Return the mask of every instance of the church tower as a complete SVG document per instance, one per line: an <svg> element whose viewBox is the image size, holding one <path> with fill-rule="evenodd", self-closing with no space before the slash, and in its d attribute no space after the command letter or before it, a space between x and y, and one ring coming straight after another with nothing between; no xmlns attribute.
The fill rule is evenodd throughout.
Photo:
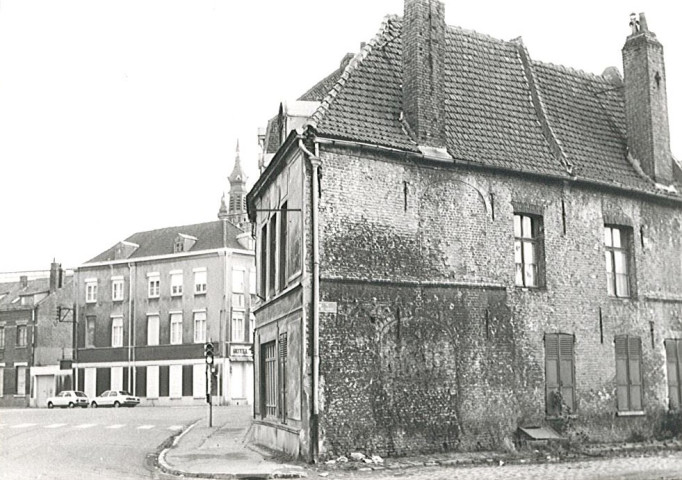
<svg viewBox="0 0 682 480"><path fill-rule="evenodd" d="M239 150L239 143L237 142L235 162L232 172L228 177L229 185L229 190L227 202L224 196L221 200L221 206L217 218L226 220L243 230L249 230L249 222L246 209L246 197L247 193L246 184L247 179L242 169Z"/></svg>

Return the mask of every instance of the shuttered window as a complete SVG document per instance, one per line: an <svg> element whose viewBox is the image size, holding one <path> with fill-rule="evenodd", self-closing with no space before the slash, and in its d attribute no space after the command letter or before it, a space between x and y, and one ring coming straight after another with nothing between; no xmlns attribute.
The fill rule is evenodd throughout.
<svg viewBox="0 0 682 480"><path fill-rule="evenodd" d="M617 408L619 412L632 411L642 411L642 387L641 364L641 341L639 337L634 337L627 335L615 336L616 375L617 393Z"/></svg>
<svg viewBox="0 0 682 480"><path fill-rule="evenodd" d="M264 389L264 394L265 412L266 416L277 416L277 359L275 342L273 341L261 346L262 350L263 365Z"/></svg>
<svg viewBox="0 0 682 480"><path fill-rule="evenodd" d="M576 409L575 398L574 365L574 335L559 333L545 335L546 382L546 413L550 416L573 413Z"/></svg>
<svg viewBox="0 0 682 480"><path fill-rule="evenodd" d="M665 343L668 384L669 405L670 409L679 409L682 398L682 339L667 339Z"/></svg>
<svg viewBox="0 0 682 480"><path fill-rule="evenodd" d="M287 377L286 373L287 367L287 361L288 345L287 332L279 334L279 373L280 385L279 383L280 391L280 417L284 423L286 421L287 416L286 401Z"/></svg>

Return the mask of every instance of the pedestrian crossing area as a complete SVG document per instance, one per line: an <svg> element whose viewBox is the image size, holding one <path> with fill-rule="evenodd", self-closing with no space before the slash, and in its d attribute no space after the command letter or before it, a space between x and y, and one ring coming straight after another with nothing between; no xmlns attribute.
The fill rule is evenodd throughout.
<svg viewBox="0 0 682 480"><path fill-rule="evenodd" d="M0 430L17 431L32 429L62 430L89 430L96 429L119 430L124 429L142 431L157 431L161 430L174 431L178 431L183 429L183 425L171 425L139 424L109 424L87 423L49 423L45 424L37 423L26 423L6 424L0 423Z"/></svg>

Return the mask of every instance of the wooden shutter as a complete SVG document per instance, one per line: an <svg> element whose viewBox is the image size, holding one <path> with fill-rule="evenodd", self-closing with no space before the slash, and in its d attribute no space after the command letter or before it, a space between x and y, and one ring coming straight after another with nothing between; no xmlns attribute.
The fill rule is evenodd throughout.
<svg viewBox="0 0 682 480"><path fill-rule="evenodd" d="M280 384L280 415L283 422L285 422L287 417L287 410L286 406L287 402L286 394L287 384L287 364L288 342L288 336L286 332L279 334L279 366L280 370L279 374Z"/></svg>
<svg viewBox="0 0 682 480"><path fill-rule="evenodd" d="M574 349L573 342L573 335L561 334L559 336L559 359L560 357L559 372L560 384L563 403L569 408L571 413L575 411L574 398L574 381L573 377L574 371L574 362L573 353Z"/></svg>
<svg viewBox="0 0 682 480"><path fill-rule="evenodd" d="M617 407L619 411L638 411L642 410L642 394L641 355L641 339L638 337L632 337L625 335L615 337L616 369L617 399L618 404Z"/></svg>
<svg viewBox="0 0 682 480"><path fill-rule="evenodd" d="M630 385L629 393L630 401L630 408L635 411L642 411L642 387L641 364L641 339L638 337L628 337L628 370Z"/></svg>
<svg viewBox="0 0 682 480"><path fill-rule="evenodd" d="M669 399L669 409L678 409L680 405L680 348L682 341L673 339L665 340L666 359Z"/></svg>
<svg viewBox="0 0 682 480"><path fill-rule="evenodd" d="M562 403L571 413L575 411L574 368L574 336L567 334L545 334L546 381L546 413L551 416L561 414L562 405L557 403L556 394L560 394Z"/></svg>
<svg viewBox="0 0 682 480"><path fill-rule="evenodd" d="M620 411L625 411L629 409L628 390L627 357L627 353L628 349L626 336L616 336L615 341L616 369L617 401L617 409Z"/></svg>
<svg viewBox="0 0 682 480"><path fill-rule="evenodd" d="M557 334L547 334L545 338L546 381L546 413L551 416L560 414L559 409L554 400L554 394L559 391L559 339Z"/></svg>

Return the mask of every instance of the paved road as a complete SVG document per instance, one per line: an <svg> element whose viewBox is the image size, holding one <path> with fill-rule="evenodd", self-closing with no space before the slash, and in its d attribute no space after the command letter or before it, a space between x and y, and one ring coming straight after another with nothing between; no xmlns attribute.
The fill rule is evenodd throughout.
<svg viewBox="0 0 682 480"><path fill-rule="evenodd" d="M138 408L128 409L6 409L0 410L0 479L68 479L89 478L125 480L152 477L144 465L146 454L155 450L157 446L176 431L206 414L205 409L196 407Z"/></svg>
<svg viewBox="0 0 682 480"><path fill-rule="evenodd" d="M389 479L422 480L551 480L559 479L565 480L682 480L682 452L672 452L651 456L602 459L577 462L528 465L483 466L469 467L423 467L400 470L386 470L367 472L347 472L335 471L326 476L325 480L346 479L385 480ZM319 475L313 474L310 478L315 478Z"/></svg>

